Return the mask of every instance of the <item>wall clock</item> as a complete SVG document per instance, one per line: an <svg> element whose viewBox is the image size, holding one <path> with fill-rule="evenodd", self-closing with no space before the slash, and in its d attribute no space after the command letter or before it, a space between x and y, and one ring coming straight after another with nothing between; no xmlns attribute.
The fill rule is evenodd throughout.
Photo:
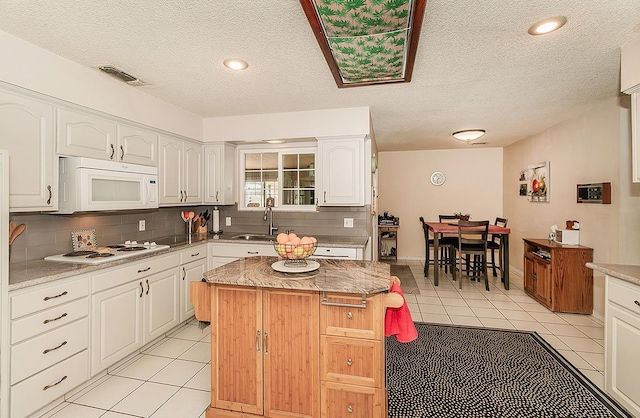
<svg viewBox="0 0 640 418"><path fill-rule="evenodd" d="M431 174L430 180L433 185L438 186L443 185L446 179L446 178L444 174L441 172L437 171Z"/></svg>

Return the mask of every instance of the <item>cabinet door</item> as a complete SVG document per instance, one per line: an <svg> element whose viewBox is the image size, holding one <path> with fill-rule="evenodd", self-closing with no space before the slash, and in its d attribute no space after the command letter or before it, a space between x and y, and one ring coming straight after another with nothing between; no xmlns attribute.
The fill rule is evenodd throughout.
<svg viewBox="0 0 640 418"><path fill-rule="evenodd" d="M118 124L117 149L116 157L118 161L151 166L157 166L158 152L158 136L156 133L139 128L123 124Z"/></svg>
<svg viewBox="0 0 640 418"><path fill-rule="evenodd" d="M142 281L135 281L96 294L92 296L91 367L91 374L94 375L110 366L143 345L142 326L142 312L144 289Z"/></svg>
<svg viewBox="0 0 640 418"><path fill-rule="evenodd" d="M264 380L265 416L274 417L278 416L319 417L320 374L319 365L319 293L270 290L263 290Z"/></svg>
<svg viewBox="0 0 640 418"><path fill-rule="evenodd" d="M180 301L179 294L178 268L172 268L172 269L161 272L143 279L144 283L144 302L145 322L143 344L147 343L160 336L178 324L180 319L179 310Z"/></svg>
<svg viewBox="0 0 640 418"><path fill-rule="evenodd" d="M320 182L319 205L335 206L364 205L364 180L363 165L364 143L363 139L345 139L335 140L318 140L318 146L320 165Z"/></svg>
<svg viewBox="0 0 640 418"><path fill-rule="evenodd" d="M525 256L524 259L524 288L529 294L533 295L535 292L534 284L534 280L535 268L534 261Z"/></svg>
<svg viewBox="0 0 640 418"><path fill-rule="evenodd" d="M57 151L59 155L77 156L116 161L116 122L105 119L91 114L69 109L58 108L57 115L57 129L58 133L57 140Z"/></svg>
<svg viewBox="0 0 640 418"><path fill-rule="evenodd" d="M631 313L607 301L606 310L606 322L605 329L606 333L605 346L605 390L623 406L635 415L640 416L640 388L637 378L640 373L640 362L637 361L640 344L640 316Z"/></svg>
<svg viewBox="0 0 640 418"><path fill-rule="evenodd" d="M215 307L211 325L212 341L211 376L212 380L211 407L262 415L263 411L263 373L262 364L263 336L261 330L262 310L261 292L258 288L217 286L213 289L212 302Z"/></svg>
<svg viewBox="0 0 640 418"><path fill-rule="evenodd" d="M632 182L636 183L640 183L640 93L633 93L631 96L631 111L632 133Z"/></svg>
<svg viewBox="0 0 640 418"><path fill-rule="evenodd" d="M183 157L183 145L182 141L175 139L161 136L159 140L159 155L158 159L159 175L159 205L179 205L184 200L184 192L182 189Z"/></svg>
<svg viewBox="0 0 640 418"><path fill-rule="evenodd" d="M183 184L184 198L183 202L188 203L202 203L202 186L203 182L202 155L202 145L185 142L184 145L184 163Z"/></svg>
<svg viewBox="0 0 640 418"><path fill-rule="evenodd" d="M58 172L57 159L54 152L54 110L52 105L33 99L6 92L0 90L0 147L9 150L9 206L11 211L41 211L56 210L58 206Z"/></svg>
<svg viewBox="0 0 640 418"><path fill-rule="evenodd" d="M190 282L197 282L201 281L206 270L206 259L199 260L187 263L181 266L181 291L180 318L180 322L182 322L194 315L194 308L191 302L190 295Z"/></svg>
<svg viewBox="0 0 640 418"><path fill-rule="evenodd" d="M222 204L223 195L222 194L222 173L223 155L222 144L214 144L204 146L205 175L204 184L204 203Z"/></svg>
<svg viewBox="0 0 640 418"><path fill-rule="evenodd" d="M551 301L552 288L552 284L551 267L550 263L546 263L542 261L536 262L535 270L536 276L535 293L540 300L548 306L551 306L552 300Z"/></svg>

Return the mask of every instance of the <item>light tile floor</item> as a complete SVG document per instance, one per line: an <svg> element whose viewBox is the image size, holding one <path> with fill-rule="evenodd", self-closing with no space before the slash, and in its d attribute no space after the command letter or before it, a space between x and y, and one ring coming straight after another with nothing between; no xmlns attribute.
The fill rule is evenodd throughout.
<svg viewBox="0 0 640 418"><path fill-rule="evenodd" d="M41 416L48 418L89 418L162 417L203 418L210 399L210 354L209 329L200 330L193 319L187 324L85 388L72 395L62 404ZM441 274L439 287L433 286L432 277L424 278L423 264L417 261L398 261L410 266L421 294L404 294L414 321L536 331L587 377L599 387L603 388L604 350L604 337L603 324L594 317L587 315L553 313L525 294L520 279L513 276L509 292L505 290L499 278L490 278L490 292L485 291L483 283L474 283L463 277L463 290L458 290L458 282L453 282L449 274Z"/></svg>
<svg viewBox="0 0 640 418"><path fill-rule="evenodd" d="M210 402L210 328L200 330L195 319L186 324L132 358L109 371L106 375L68 397L65 402L43 415L35 415L50 418L130 418L134 417L173 418L204 418L204 413Z"/></svg>

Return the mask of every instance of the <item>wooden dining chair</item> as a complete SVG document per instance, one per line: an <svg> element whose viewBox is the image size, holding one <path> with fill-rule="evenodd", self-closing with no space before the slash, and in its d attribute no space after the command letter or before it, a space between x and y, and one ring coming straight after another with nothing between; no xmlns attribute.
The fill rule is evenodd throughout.
<svg viewBox="0 0 640 418"><path fill-rule="evenodd" d="M449 236L441 234L439 242L440 249L440 255L441 259L445 260L449 260L454 259L453 263L445 263L445 273L447 273L447 269L449 265L454 266L450 269L453 271L456 263L454 258L455 254L455 249L458 245L458 241L457 236ZM457 220L459 218L455 215L439 215L439 221L440 223Z"/></svg>
<svg viewBox="0 0 640 418"><path fill-rule="evenodd" d="M503 264L503 255L501 241L501 234L492 234L490 239L487 244L487 247L491 254L490 264L492 268L493 277L497 277L496 269L495 256L495 251L498 250L499 258L499 267L502 268ZM508 220L505 218L496 217L494 225L504 227L506 227Z"/></svg>
<svg viewBox="0 0 640 418"><path fill-rule="evenodd" d="M485 288L489 292L489 284L487 272L487 249L489 221L458 221L458 245L456 248L456 253L458 261L458 269L462 275L462 259L468 256L473 256L474 260L478 260L475 267L471 270L478 280L482 277L485 282ZM462 278L460 278L459 288L462 288ZM455 269L453 275L455 281ZM469 269L466 274L469 276ZM482 276L477 273L480 272Z"/></svg>
<svg viewBox="0 0 640 418"><path fill-rule="evenodd" d="M430 260L429 247L433 248L434 244L434 240L429 237L429 230L427 225L422 216L419 219L423 229L425 240L425 257L424 276L427 277L427 272L430 264L433 264L433 260ZM445 266L445 269L449 268L453 270L455 268L454 263L451 257L441 256L439 260L439 266ZM439 239L439 247L443 248L447 247L448 251L440 254L451 254L451 251L453 251L453 246L456 242L449 240L445 240ZM444 245L446 247L441 247Z"/></svg>

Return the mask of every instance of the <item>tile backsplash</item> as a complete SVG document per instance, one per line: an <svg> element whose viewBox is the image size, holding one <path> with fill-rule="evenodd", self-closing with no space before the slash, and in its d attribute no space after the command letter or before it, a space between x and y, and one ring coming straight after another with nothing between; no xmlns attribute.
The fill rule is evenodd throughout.
<svg viewBox="0 0 640 418"><path fill-rule="evenodd" d="M180 216L180 210L189 210L198 213L213 209L213 206L161 208L157 210L95 213L87 213L75 215L28 214L22 213L11 214L9 219L19 224L24 223L28 227L14 242L11 249L11 263L43 258L47 256L72 251L71 231L78 229L92 228L96 230L97 243L101 246L121 243L126 240L149 241L186 234L186 226ZM313 212L273 212L274 225L279 226L277 233L292 230L301 235L356 236L371 236L371 218L370 206L358 207L322 207ZM268 222L263 220L264 211L239 211L235 205L218 207L220 211L220 227L225 235L244 233L268 234ZM353 228L343 228L343 218L351 218L355 221ZM145 220L145 231L138 232L138 220ZM231 217L231 226L225 226L226 217ZM210 221L207 229L211 230L212 226Z"/></svg>

